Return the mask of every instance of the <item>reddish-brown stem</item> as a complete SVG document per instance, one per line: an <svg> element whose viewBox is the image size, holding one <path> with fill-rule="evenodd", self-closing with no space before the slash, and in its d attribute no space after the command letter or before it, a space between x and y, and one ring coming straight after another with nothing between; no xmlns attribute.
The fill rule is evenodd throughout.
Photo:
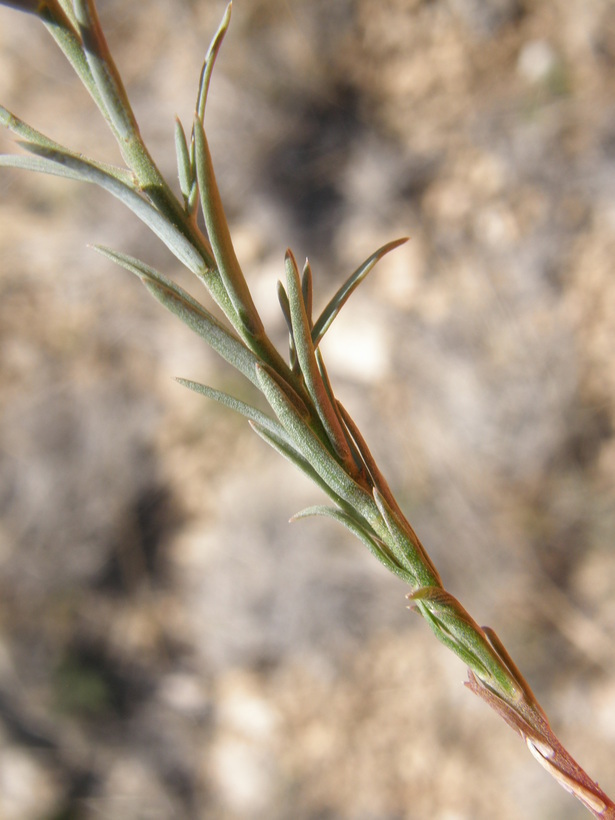
<svg viewBox="0 0 615 820"><path fill-rule="evenodd" d="M514 729L521 735L533 756L565 790L574 795L594 816L603 820L615 820L615 804L576 762L554 734L542 710L539 706L524 699L514 708L485 686L472 672L468 670L469 679L465 685L473 692L480 697Z"/></svg>

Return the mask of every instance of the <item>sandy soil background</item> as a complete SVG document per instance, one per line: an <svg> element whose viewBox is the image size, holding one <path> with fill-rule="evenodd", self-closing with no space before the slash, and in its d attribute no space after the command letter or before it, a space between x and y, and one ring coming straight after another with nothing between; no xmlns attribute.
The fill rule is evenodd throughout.
<svg viewBox="0 0 615 820"><path fill-rule="evenodd" d="M466 671L405 608L403 584L387 576L362 546L328 522L285 523L294 512L321 497L236 419L172 382L180 374L249 396L249 389L124 273L85 247L99 242L141 257L202 295L155 239L105 194L82 185L1 170L0 187L0 819L151 818L418 820L568 820L589 816L540 770L516 736L461 686ZM286 246L313 262L317 303L323 305L344 277L380 244L409 233L410 242L380 265L344 310L323 349L338 394L354 416L448 585L478 620L495 627L545 706L557 733L606 791L615 792L615 276L615 7L607 0L236 0L232 26L214 77L207 126L238 251L272 336L286 344L275 292ZM173 115L190 122L200 64L224 5L214 0L100 0L100 13L144 132L164 172L174 178ZM0 101L36 127L90 155L117 161L116 150L50 37L36 20L0 7ZM3 134L2 150L17 150Z"/></svg>

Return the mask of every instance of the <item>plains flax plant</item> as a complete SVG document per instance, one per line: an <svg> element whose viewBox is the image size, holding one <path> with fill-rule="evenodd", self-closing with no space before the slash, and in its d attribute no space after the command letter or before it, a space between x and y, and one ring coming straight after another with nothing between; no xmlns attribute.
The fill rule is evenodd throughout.
<svg viewBox="0 0 615 820"><path fill-rule="evenodd" d="M0 156L0 165L53 174L101 186L134 212L196 277L223 312L225 319L218 319L194 297L144 261L104 247L96 250L137 276L156 299L196 333L261 392L272 414L213 388L184 378L179 383L242 415L262 439L304 473L329 498L331 506L318 505L299 512L292 521L315 515L330 517L357 537L386 568L408 584L411 608L424 618L438 639L468 665L467 686L522 736L534 758L566 789L574 794L594 816L615 820L615 804L579 766L555 736L532 691L493 630L480 626L446 588L427 552L402 511L356 424L335 396L320 347L321 340L349 297L383 256L407 240L399 239L382 246L356 269L313 320L313 272L306 262L301 273L291 252L285 258L286 281L277 292L289 332L288 362L273 345L253 302L248 283L236 257L205 134L204 119L213 66L229 24L230 4L208 50L199 80L193 124L189 139L178 118L174 126L180 190L180 198L160 173L143 140L120 75L109 51L93 0L43 0L36 2L0 0L3 4L38 16L48 29L92 97L117 140L125 167L108 166L59 144L0 107L0 123L16 134L28 154ZM199 208L207 231L199 228Z"/></svg>

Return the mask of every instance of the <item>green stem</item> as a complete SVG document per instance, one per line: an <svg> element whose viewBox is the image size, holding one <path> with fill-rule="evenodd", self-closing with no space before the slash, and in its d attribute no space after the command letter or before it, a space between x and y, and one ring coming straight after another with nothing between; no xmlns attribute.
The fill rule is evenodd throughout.
<svg viewBox="0 0 615 820"><path fill-rule="evenodd" d="M389 243L370 257L332 298L316 323L312 323L312 280L308 266L302 278L290 251L287 255L287 291L280 290L282 306L289 324L292 368L286 363L266 333L234 251L202 124L208 86L213 64L229 20L230 4L208 54L201 78L191 150L181 132L184 203L178 199L156 165L143 140L120 75L107 46L93 0L41 0L0 0L24 11L38 14L86 87L110 127L133 179L127 184L128 171L108 168L69 152L0 108L0 121L27 140L29 150L37 156L26 163L11 156L2 162L49 172L63 168L66 176L100 184L132 208L201 280L240 338L181 288L141 262L109 250L102 252L140 277L150 292L261 390L278 420L267 417L259 410L205 386L195 385L198 390L244 414L260 435L306 473L333 499L337 509L315 507L305 513L331 515L358 536L385 566L409 583L411 605L426 621L438 639L469 665L467 685L523 737L536 760L596 817L615 820L615 805L581 768L558 741L534 695L493 630L478 625L445 587L422 543L403 514L354 422L335 398L317 345L345 302L382 255L406 240ZM198 185L209 241L198 227L192 198Z"/></svg>

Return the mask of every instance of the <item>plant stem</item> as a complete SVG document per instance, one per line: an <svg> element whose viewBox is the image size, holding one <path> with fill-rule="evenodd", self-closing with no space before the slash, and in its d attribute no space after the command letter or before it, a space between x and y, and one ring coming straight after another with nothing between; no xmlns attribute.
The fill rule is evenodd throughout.
<svg viewBox="0 0 615 820"><path fill-rule="evenodd" d="M170 280L140 261L104 248L103 253L138 276L159 301L204 338L261 391L274 415L270 416L214 389L186 381L186 385L242 413L267 442L288 458L326 492L335 506L312 508L297 515L328 514L344 525L391 571L409 583L411 607L424 618L438 639L467 663L469 679L466 685L522 736L534 757L563 787L575 795L594 816L615 820L615 804L586 774L557 739L533 693L492 629L480 627L449 592L378 468L360 432L333 392L318 344L350 294L384 254L406 240L398 240L380 249L361 265L333 297L319 318L312 320L312 272L307 264L301 275L291 251L286 254L286 286L280 284L279 297L289 330L289 364L268 337L234 250L203 126L206 97L213 64L230 19L230 5L208 52L201 75L190 149L180 123L176 131L183 203L163 177L144 142L119 73L110 52L92 0L27 2L6 3L39 15L91 95L115 137L127 169L112 169L61 147L2 108L2 122L22 137L24 147L36 157L1 157L0 163L67 176L101 185L126 203L173 251L203 283L228 320L228 327ZM198 227L196 215L199 198L207 236Z"/></svg>

